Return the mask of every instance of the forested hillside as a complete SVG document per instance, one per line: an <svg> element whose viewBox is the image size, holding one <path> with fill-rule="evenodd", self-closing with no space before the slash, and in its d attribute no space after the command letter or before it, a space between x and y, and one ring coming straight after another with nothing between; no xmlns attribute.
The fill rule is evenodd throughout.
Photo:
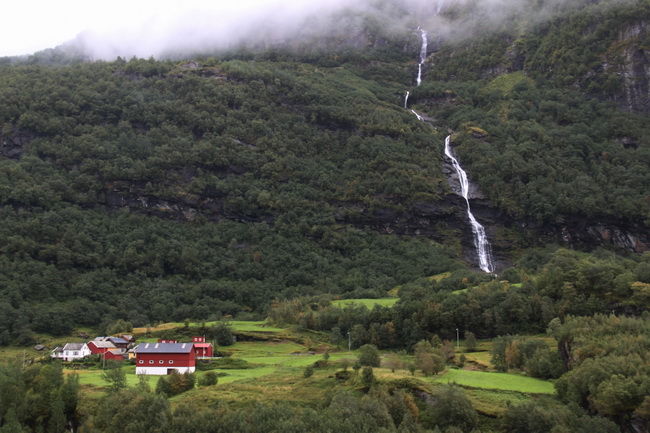
<svg viewBox="0 0 650 433"><path fill-rule="evenodd" d="M79 377L65 373L58 364L0 366L0 431L110 431L318 431L380 431L648 432L650 415L648 355L650 292L650 61L650 2L642 0L435 1L366 1L311 20L311 28L275 38L263 28L254 39L227 46L206 46L149 58L97 57L83 38L25 57L0 60L0 347L20 351L46 340L146 329L146 338L217 334L207 323L227 319L261 320L287 334L239 334L269 345L290 343L325 357L317 362L275 360L266 346L253 348L268 358L263 366L233 356L240 369L285 370L273 389L310 394L300 405L260 405L252 412L250 400L229 406L204 389L169 403L166 392L153 392L145 379L129 389L119 367L101 375L116 386L103 395L87 385L79 402ZM474 371L540 379L546 390L499 395L501 388L468 388L470 399L456 386L440 387L428 378L450 368L461 369L468 363ZM373 363L329 362L329 350L367 350L384 351L384 373L410 369L410 376L373 377ZM474 216L483 225L495 259L495 273L480 272L471 220ZM459 193L459 180L443 150L447 136L471 184L467 202ZM388 298L392 307L340 306L335 299ZM149 332L159 322L184 322L183 331ZM221 322L227 336L224 346L233 345L233 333ZM137 417L121 415L117 408L132 408ZM307 367L300 382L295 376L295 366ZM320 382L310 379L320 367Z"/></svg>
<svg viewBox="0 0 650 433"><path fill-rule="evenodd" d="M560 51L581 22L595 33L589 39L592 64L617 40L614 28L634 26L649 12L644 2L623 2L614 9L600 2L553 12L547 20L532 20L536 8L513 11L518 20L495 30L491 23L482 37L469 40L441 34L426 63L424 85L412 88L419 36L413 28L389 32L369 17L357 22L355 43L334 49L336 37L316 48L243 49L190 61L140 59L70 63L62 47L21 60L5 59L0 69L2 243L4 344L33 331L52 329L65 334L76 323L90 325L125 318L139 325L159 320L206 319L248 310L264 314L272 298L323 293L348 296L363 293L379 296L395 286L462 266L458 258L474 263L471 233L458 199L451 191L443 168L442 141L450 130L460 159L487 198L477 202L502 269L514 262L525 248L557 242L586 249L607 245L641 253L648 240L650 147L644 114L623 110L613 102L616 86L608 93L590 84L601 81L601 75L581 75L583 59ZM449 20L472 20L472 9L450 7L441 13ZM562 57L564 69L541 64L550 46ZM413 90L410 105L430 119L421 123L403 104L406 89ZM503 63L512 48L517 62ZM642 31L632 44L642 51Z"/></svg>

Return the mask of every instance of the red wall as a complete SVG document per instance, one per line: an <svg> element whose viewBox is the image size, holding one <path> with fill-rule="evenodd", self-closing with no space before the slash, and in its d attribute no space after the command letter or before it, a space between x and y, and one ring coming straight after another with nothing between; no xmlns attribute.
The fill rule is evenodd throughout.
<svg viewBox="0 0 650 433"><path fill-rule="evenodd" d="M206 344L206 346L202 347L200 345L201 343L194 345L194 350L197 357L204 357L202 356L208 357L212 357L213 355L213 349L211 344Z"/></svg>
<svg viewBox="0 0 650 433"><path fill-rule="evenodd" d="M108 351L105 355L103 355L105 359L122 360L123 360L123 355L121 354L115 354L112 352Z"/></svg>
<svg viewBox="0 0 650 433"><path fill-rule="evenodd" d="M100 348L96 347L94 343L92 341L87 344L92 354L95 354L107 352L110 349L108 348Z"/></svg>
<svg viewBox="0 0 650 433"><path fill-rule="evenodd" d="M177 353L137 353L136 360L136 366L139 367L195 367L195 355L193 351L192 352L179 354ZM148 363L150 360L154 360L153 364ZM169 364L169 360L173 360L173 364ZM144 360L144 363L140 364L140 360ZM162 364L158 361L163 360Z"/></svg>

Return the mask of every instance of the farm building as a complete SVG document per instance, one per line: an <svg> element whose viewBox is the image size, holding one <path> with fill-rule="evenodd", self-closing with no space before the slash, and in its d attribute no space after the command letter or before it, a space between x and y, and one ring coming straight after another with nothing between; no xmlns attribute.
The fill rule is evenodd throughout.
<svg viewBox="0 0 650 433"><path fill-rule="evenodd" d="M88 347L92 354L102 354L108 351L116 349L116 346L110 341L102 339L96 339L88 342Z"/></svg>
<svg viewBox="0 0 650 433"><path fill-rule="evenodd" d="M108 337L107 340L114 344L115 347L118 348L123 349L127 349L129 344L130 343L126 340L120 337Z"/></svg>
<svg viewBox="0 0 650 433"><path fill-rule="evenodd" d="M91 354L90 350L86 343L68 343L63 347L61 359L64 361L71 361L76 359L80 359Z"/></svg>
<svg viewBox="0 0 650 433"><path fill-rule="evenodd" d="M136 347L136 374L155 375L164 375L172 373L175 369L178 373L194 372L196 356L193 343L142 343Z"/></svg>
<svg viewBox="0 0 650 433"><path fill-rule="evenodd" d="M58 346L53 349L51 354L50 356L55 359L63 359L63 347Z"/></svg>
<svg viewBox="0 0 650 433"><path fill-rule="evenodd" d="M193 337L192 342L193 340L194 350L197 358L204 358L213 356L213 347L211 343L205 343L205 337Z"/></svg>
<svg viewBox="0 0 650 433"><path fill-rule="evenodd" d="M122 361L127 351L127 349L117 348L119 349L114 349L106 352L102 355L105 360L113 360Z"/></svg>

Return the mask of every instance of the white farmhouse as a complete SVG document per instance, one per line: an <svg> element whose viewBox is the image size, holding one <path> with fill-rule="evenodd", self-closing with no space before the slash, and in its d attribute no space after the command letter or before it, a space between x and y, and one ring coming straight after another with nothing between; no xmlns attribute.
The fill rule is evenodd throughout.
<svg viewBox="0 0 650 433"><path fill-rule="evenodd" d="M63 348L62 359L65 361L71 361L76 359L80 359L91 354L91 351L86 343L67 343Z"/></svg>

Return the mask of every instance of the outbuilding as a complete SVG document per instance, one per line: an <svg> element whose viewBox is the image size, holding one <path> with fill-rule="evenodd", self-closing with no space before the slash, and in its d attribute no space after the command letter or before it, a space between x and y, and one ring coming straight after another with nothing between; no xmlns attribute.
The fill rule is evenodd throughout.
<svg viewBox="0 0 650 433"><path fill-rule="evenodd" d="M171 374L174 370L179 373L191 372L195 371L195 364L196 357L193 343L140 343L136 349L136 374L155 375L164 375Z"/></svg>
<svg viewBox="0 0 650 433"><path fill-rule="evenodd" d="M197 358L209 358L213 357L213 348L212 344L205 341L205 337L193 337L194 350Z"/></svg>
<svg viewBox="0 0 650 433"><path fill-rule="evenodd" d="M116 349L116 346L110 341L102 339L96 339L88 342L88 347L92 354L102 354L109 351Z"/></svg>

